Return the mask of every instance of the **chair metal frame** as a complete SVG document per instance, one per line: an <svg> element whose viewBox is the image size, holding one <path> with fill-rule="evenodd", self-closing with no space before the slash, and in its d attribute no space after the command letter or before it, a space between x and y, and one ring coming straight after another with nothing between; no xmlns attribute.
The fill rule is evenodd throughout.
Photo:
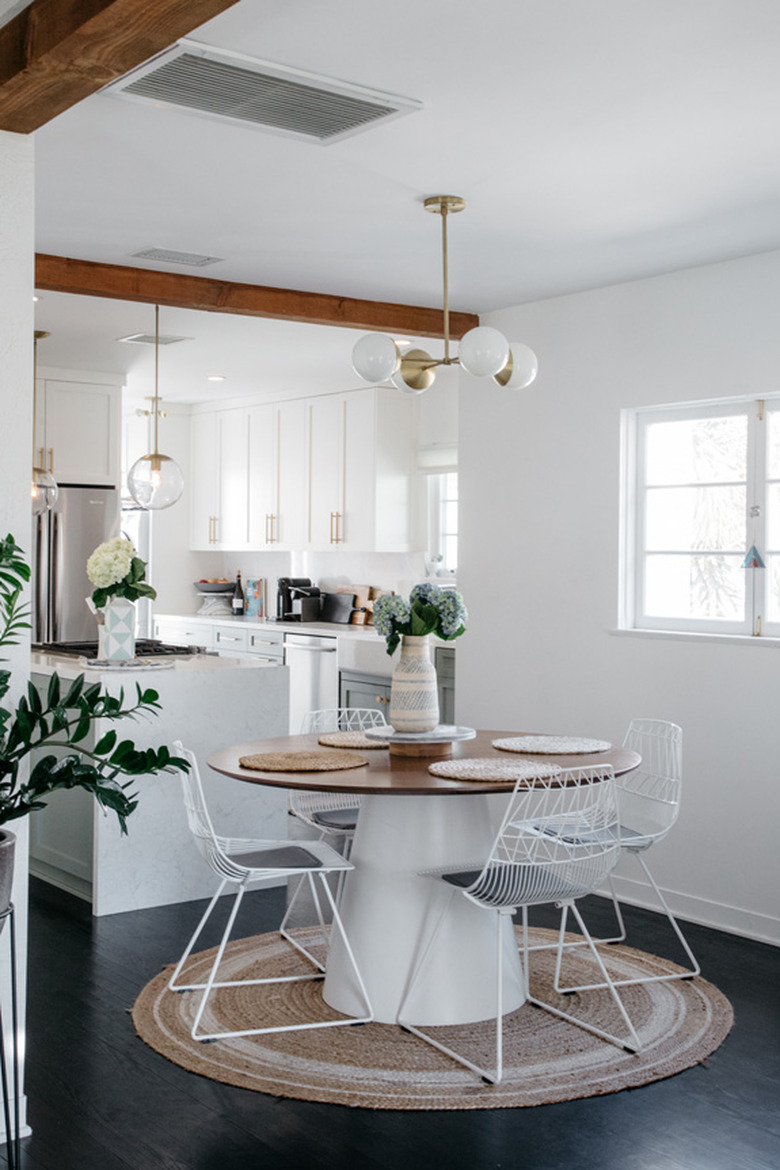
<svg viewBox="0 0 780 1170"><path fill-rule="evenodd" d="M360 801L360 795L301 790L289 793L289 811L319 832L322 840L329 835L344 838L344 855L349 857L349 845L354 833ZM371 708L326 708L307 712L302 721L301 734L310 734L343 731L361 731L369 727L385 726L386 722L381 712ZM328 824L327 813L355 810L354 823L335 826Z"/></svg>
<svg viewBox="0 0 780 1170"><path fill-rule="evenodd" d="M700 973L700 966L642 854L667 835L679 816L682 781L682 729L674 723L656 719L638 718L631 721L623 745L641 754L642 762L638 768L616 778L619 819L618 831L622 851L634 857L640 866L689 961L690 968L672 973L652 975L615 981L616 987L693 978ZM627 932L611 873L608 884L618 926L618 933L612 937L597 939L600 944L617 944L625 941ZM566 993L596 989L604 984L570 985L562 986L556 973L556 990Z"/></svg>
<svg viewBox="0 0 780 1170"><path fill-rule="evenodd" d="M613 768L607 764L593 767L566 769L551 777L518 780L489 855L475 867L430 871L425 875L452 883L452 896L446 902L415 967L398 1015L399 1025L478 1074L487 1083L499 1083L503 1074L503 952L501 919L522 910L521 964L525 1003L531 1004L632 1052L640 1051L640 1040L575 902L601 885L618 860L620 847L614 831L618 823ZM495 1068L485 1069L404 1018L404 1010L423 972L452 899L459 894L480 908L496 913ZM609 1033L530 994L529 971L528 906L554 903L573 912L627 1031L625 1037ZM558 941L559 951L563 940L564 923L563 916Z"/></svg>
<svg viewBox="0 0 780 1170"><path fill-rule="evenodd" d="M175 754L185 758L190 764L189 772L180 775L189 827L200 853L221 881L168 982L167 989L176 992L199 991L203 993L190 1030L193 1039L205 1042L234 1037L348 1025L369 1022L373 1017L369 996L327 880L329 875L354 868L349 861L322 841L306 842L300 847L286 840L228 838L217 836L208 811L195 755L177 741L174 745ZM216 1032L198 1030L212 991L222 988L323 979L326 969L324 964L281 925L279 935L314 966L314 971L301 974L241 980L219 981L217 975L243 898L248 889L262 883L299 875L309 883L324 943L328 948L334 930L340 935L365 1005L365 1014L358 1017ZM180 981L183 968L225 888L229 883L236 887L236 895L206 982ZM332 914L330 940L324 921L315 878L319 881ZM311 857L311 862L302 863L299 854L303 850ZM267 866L261 865L264 853L270 859Z"/></svg>
<svg viewBox="0 0 780 1170"><path fill-rule="evenodd" d="M320 841L330 837L335 838L334 845L348 859L350 854L361 803L361 794L338 793L304 790L296 790L289 793L288 804L289 812L318 832ZM302 721L301 734L308 734L344 731L361 731L368 727L386 726L385 719L380 711L370 708L326 708L307 712ZM304 884L302 877L291 896L282 926L285 927ZM336 899L340 901L346 872L341 872L336 888ZM328 820L334 814L333 820Z"/></svg>

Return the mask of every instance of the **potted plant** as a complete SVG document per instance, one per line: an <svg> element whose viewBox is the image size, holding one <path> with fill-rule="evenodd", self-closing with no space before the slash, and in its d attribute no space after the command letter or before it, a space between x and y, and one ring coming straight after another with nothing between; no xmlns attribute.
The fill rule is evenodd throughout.
<svg viewBox="0 0 780 1170"><path fill-rule="evenodd" d="M386 638L387 654L392 654L401 641L401 655L392 675L390 700L389 721L396 731L415 734L432 731L438 724L439 712L436 671L429 654L429 635L434 634L446 641L452 640L465 632L468 615L462 596L457 591L422 582L413 588L407 601L397 595L385 594L376 599L374 606L374 624L378 632Z"/></svg>
<svg viewBox="0 0 780 1170"><path fill-rule="evenodd" d="M83 674L72 680L62 680L53 672L44 697L31 682L14 708L0 706L0 911L10 904L15 836L5 828L7 823L46 806L43 798L57 789L81 788L91 793L102 807L116 812L122 833L127 833L126 820L137 806L136 794L129 792L132 781L119 778L188 769L187 761L172 755L168 747L137 749L130 739L120 740L112 728L89 749L84 745L93 723L99 719L115 720L160 711L157 691L137 685L135 698L126 701L123 689L116 697L104 691L99 683L87 684ZM0 540L0 649L17 643L21 631L30 627L22 593L31 573L12 535ZM0 704L10 690L11 672L0 669ZM34 752L29 770L25 766Z"/></svg>

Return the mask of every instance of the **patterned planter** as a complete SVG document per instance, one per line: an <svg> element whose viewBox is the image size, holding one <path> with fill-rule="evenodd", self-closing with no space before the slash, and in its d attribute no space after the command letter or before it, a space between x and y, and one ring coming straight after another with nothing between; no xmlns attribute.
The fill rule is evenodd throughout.
<svg viewBox="0 0 780 1170"><path fill-rule="evenodd" d="M98 658L102 660L115 661L124 661L135 657L135 638L136 618L135 603L123 598L113 598L108 601L103 610L104 622L98 627L99 633Z"/></svg>
<svg viewBox="0 0 780 1170"><path fill-rule="evenodd" d="M389 713L389 722L398 732L419 733L433 730L439 724L439 709L436 671L430 657L428 636L403 635L401 641L401 654L392 676Z"/></svg>

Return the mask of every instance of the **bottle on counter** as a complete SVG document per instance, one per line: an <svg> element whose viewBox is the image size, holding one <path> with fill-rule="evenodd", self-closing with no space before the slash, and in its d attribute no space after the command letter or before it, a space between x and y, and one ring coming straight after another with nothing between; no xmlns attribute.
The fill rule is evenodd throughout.
<svg viewBox="0 0 780 1170"><path fill-rule="evenodd" d="M236 576L236 581L232 601L232 612L234 617L243 617L245 613L245 596L241 580L240 570Z"/></svg>

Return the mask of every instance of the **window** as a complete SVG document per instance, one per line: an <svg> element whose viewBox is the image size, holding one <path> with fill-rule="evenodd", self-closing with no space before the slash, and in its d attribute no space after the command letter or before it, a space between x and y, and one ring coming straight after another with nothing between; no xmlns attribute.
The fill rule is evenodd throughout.
<svg viewBox="0 0 780 1170"><path fill-rule="evenodd" d="M428 543L429 551L427 559L434 571L456 574L457 566L458 536L458 472L448 472L428 475Z"/></svg>
<svg viewBox="0 0 780 1170"><path fill-rule="evenodd" d="M780 401L742 401L713 405L625 412L630 451L627 469L624 622L628 627L780 636Z"/></svg>

